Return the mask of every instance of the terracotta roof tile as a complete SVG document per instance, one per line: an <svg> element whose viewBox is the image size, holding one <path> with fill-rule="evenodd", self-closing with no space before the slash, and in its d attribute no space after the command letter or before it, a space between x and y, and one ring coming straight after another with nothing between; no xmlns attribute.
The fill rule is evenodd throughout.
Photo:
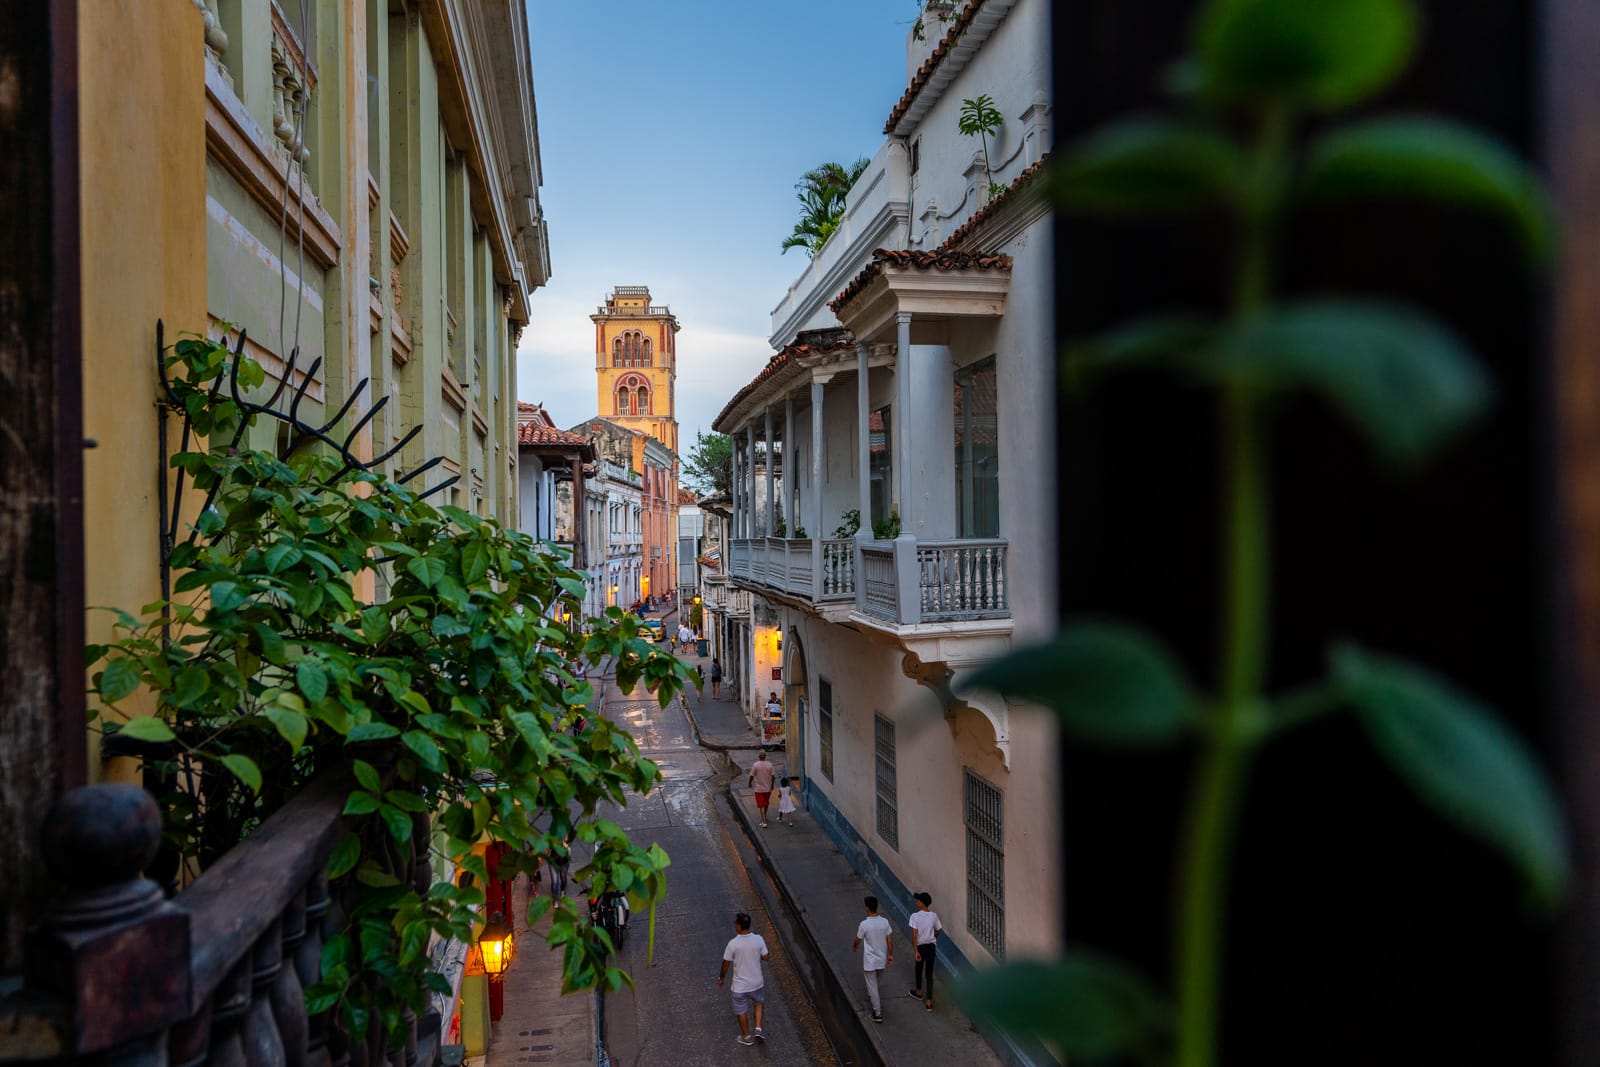
<svg viewBox="0 0 1600 1067"><path fill-rule="evenodd" d="M864 289L872 279L883 272L886 266L924 270L959 271L972 270L1010 272L1013 260L1010 256L996 253L978 254L946 250L942 248L934 250L904 250L878 249L872 253L872 259L828 306L837 314Z"/></svg>
<svg viewBox="0 0 1600 1067"><path fill-rule="evenodd" d="M586 437L579 434L532 422L527 422L518 426L518 443L522 445L548 445L587 448L591 445Z"/></svg>
<svg viewBox="0 0 1600 1067"><path fill-rule="evenodd" d="M1021 190L1029 185L1042 175L1050 153L1045 153L1040 159L1022 171L1009 185L986 204L975 212L943 242L934 251L941 252L951 252L987 220L991 218Z"/></svg>
<svg viewBox="0 0 1600 1067"><path fill-rule="evenodd" d="M680 505L693 505L697 503L697 498L693 491L686 488L680 487L677 491L677 503Z"/></svg>
<svg viewBox="0 0 1600 1067"><path fill-rule="evenodd" d="M807 355L827 353L853 347L856 341L849 330L839 327L799 331L795 340L770 358L764 369L732 398L713 421L713 426L719 424L736 407L765 381L789 363L791 359Z"/></svg>
<svg viewBox="0 0 1600 1067"><path fill-rule="evenodd" d="M985 0L970 0L954 19L938 44L920 66L902 97L893 110L883 130L884 134L893 134L898 123L910 108L933 74L942 63L951 49L968 28L977 12L983 7Z"/></svg>

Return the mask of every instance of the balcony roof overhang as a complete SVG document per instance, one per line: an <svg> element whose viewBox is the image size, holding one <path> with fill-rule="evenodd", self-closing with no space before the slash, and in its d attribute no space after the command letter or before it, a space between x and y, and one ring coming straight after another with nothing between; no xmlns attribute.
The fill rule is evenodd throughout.
<svg viewBox="0 0 1600 1067"><path fill-rule="evenodd" d="M897 314L909 314L918 321L937 321L958 318L1000 318L1004 313L1011 275L1010 256L878 250L868 265L831 305L840 322L857 337L869 341L893 341Z"/></svg>

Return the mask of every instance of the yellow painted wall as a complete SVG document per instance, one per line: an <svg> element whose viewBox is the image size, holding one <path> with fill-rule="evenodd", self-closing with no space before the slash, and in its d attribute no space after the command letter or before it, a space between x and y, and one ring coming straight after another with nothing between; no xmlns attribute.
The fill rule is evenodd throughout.
<svg viewBox="0 0 1600 1067"><path fill-rule="evenodd" d="M159 598L157 422L151 411L156 397L155 329L157 316L165 320L169 344L178 331L203 332L206 326L205 131L201 16L193 3L99 0L78 5L84 370L84 434L100 446L84 453L86 603L134 610ZM111 638L109 614L90 611L87 634L90 643ZM97 735L90 734L90 775L98 773Z"/></svg>

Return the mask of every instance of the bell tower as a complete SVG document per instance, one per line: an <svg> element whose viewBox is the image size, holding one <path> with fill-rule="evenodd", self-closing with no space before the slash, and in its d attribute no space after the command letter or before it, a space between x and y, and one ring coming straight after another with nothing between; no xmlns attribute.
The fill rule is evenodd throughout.
<svg viewBox="0 0 1600 1067"><path fill-rule="evenodd" d="M591 318L596 326L597 411L599 415L656 438L676 454L678 450L678 424L675 416L676 334L681 327L669 307L653 305L647 286L617 286Z"/></svg>

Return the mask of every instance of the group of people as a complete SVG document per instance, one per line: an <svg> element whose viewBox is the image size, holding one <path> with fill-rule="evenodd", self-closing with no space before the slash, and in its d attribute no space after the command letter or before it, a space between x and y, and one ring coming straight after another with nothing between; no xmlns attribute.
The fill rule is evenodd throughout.
<svg viewBox="0 0 1600 1067"><path fill-rule="evenodd" d="M766 1039L763 1026L765 1001L762 963L770 958L770 951L763 937L753 932L751 917L742 911L734 916L735 935L726 945L716 985L721 989L732 970L732 1009L740 1030L737 1043L748 1046ZM879 914L879 899L870 895L863 899L866 915L857 927L851 952L862 951L864 977L874 1022L883 1023L880 983L882 973L893 963L893 929L888 919ZM938 933L943 929L937 914L932 909L932 896L924 891L913 894L913 912L908 920L913 940L913 984L908 995L921 1001L928 1012L934 1011L933 988Z"/></svg>

